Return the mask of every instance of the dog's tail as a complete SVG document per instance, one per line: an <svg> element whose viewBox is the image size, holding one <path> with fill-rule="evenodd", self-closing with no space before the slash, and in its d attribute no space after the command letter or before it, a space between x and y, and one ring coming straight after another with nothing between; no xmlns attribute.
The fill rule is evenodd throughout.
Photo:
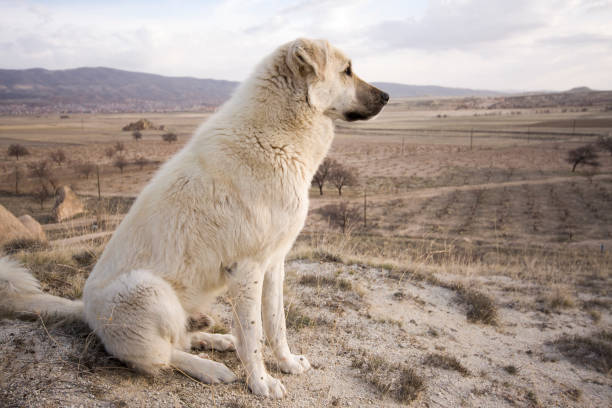
<svg viewBox="0 0 612 408"><path fill-rule="evenodd" d="M53 320L84 321L84 308L81 300L71 300L48 294L41 291L39 281L26 269L17 262L5 257L0 259L0 317L8 317L30 319L40 316L46 320Z"/></svg>

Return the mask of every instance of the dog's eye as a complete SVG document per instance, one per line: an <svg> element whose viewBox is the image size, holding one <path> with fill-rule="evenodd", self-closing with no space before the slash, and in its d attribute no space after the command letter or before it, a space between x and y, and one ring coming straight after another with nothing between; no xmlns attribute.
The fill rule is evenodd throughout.
<svg viewBox="0 0 612 408"><path fill-rule="evenodd" d="M351 76L352 74L352 70L350 64L344 71L344 72L347 76Z"/></svg>

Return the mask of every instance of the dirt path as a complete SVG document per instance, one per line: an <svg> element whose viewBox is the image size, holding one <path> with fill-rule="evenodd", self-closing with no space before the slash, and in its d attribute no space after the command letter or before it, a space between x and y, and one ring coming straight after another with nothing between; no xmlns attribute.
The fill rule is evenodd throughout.
<svg viewBox="0 0 612 408"><path fill-rule="evenodd" d="M43 224L42 227L45 231L53 231L70 229L74 229L88 226L99 220L97 217L84 217L57 223ZM102 220L106 222L111 221L119 221L123 219L124 215L120 214L118 215L108 215L103 217Z"/></svg>
<svg viewBox="0 0 612 408"><path fill-rule="evenodd" d="M77 244L94 240L100 238L106 237L112 235L115 231L101 231L103 232L92 233L73 237L64 239L60 239L51 241L50 244L55 247L66 247L73 246Z"/></svg>
<svg viewBox="0 0 612 408"><path fill-rule="evenodd" d="M458 186L451 186L416 189L401 193L395 194L380 194L368 196L368 201L386 201L390 199L402 199L429 198L451 193L455 191L466 191L485 190L526 185L542 185L560 183L579 180L584 182L588 180L588 177L575 176L573 177L558 177L530 180L521 180L502 182L478 184ZM316 208L326 204L334 203L338 201L338 196L313 196L310 201L311 208ZM594 180L607 180L612 179L612 175L604 174L606 175L598 175L593 177ZM363 197L352 197L351 199L357 201L363 200Z"/></svg>

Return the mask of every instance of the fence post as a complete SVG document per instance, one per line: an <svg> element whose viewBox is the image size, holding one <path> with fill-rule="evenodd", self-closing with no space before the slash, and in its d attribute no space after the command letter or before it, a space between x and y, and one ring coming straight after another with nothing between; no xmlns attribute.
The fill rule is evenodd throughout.
<svg viewBox="0 0 612 408"><path fill-rule="evenodd" d="M473 146L473 133L474 129L472 128L470 132L470 150L472 150Z"/></svg>
<svg viewBox="0 0 612 408"><path fill-rule="evenodd" d="M530 141L530 126L528 126L527 133L527 143L531 142Z"/></svg>
<svg viewBox="0 0 612 408"><path fill-rule="evenodd" d="M101 198L101 193L100 182L99 165L96 165L97 181L98 199L99 201Z"/></svg>
<svg viewBox="0 0 612 408"><path fill-rule="evenodd" d="M366 215L367 207L367 192L365 188L364 189L364 201L363 218L364 228L366 228L367 224L367 219Z"/></svg>

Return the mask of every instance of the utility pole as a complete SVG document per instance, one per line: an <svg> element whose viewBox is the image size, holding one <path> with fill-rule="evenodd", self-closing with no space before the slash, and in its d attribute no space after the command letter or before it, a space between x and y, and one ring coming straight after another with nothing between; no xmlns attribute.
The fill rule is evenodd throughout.
<svg viewBox="0 0 612 408"><path fill-rule="evenodd" d="M18 188L19 176L19 168L16 163L15 168L15 193L16 195L19 194Z"/></svg>
<svg viewBox="0 0 612 408"><path fill-rule="evenodd" d="M96 165L97 181L98 199L99 200L101 200L101 195L100 182L99 165Z"/></svg>
<svg viewBox="0 0 612 408"><path fill-rule="evenodd" d="M367 193L365 187L364 190L364 197L363 214L363 218L364 228L366 228L367 224Z"/></svg>
<svg viewBox="0 0 612 408"><path fill-rule="evenodd" d="M530 126L528 126L527 133L527 143L531 142L530 141Z"/></svg>
<svg viewBox="0 0 612 408"><path fill-rule="evenodd" d="M472 128L470 132L470 150L472 150L473 146L473 135L474 129Z"/></svg>

